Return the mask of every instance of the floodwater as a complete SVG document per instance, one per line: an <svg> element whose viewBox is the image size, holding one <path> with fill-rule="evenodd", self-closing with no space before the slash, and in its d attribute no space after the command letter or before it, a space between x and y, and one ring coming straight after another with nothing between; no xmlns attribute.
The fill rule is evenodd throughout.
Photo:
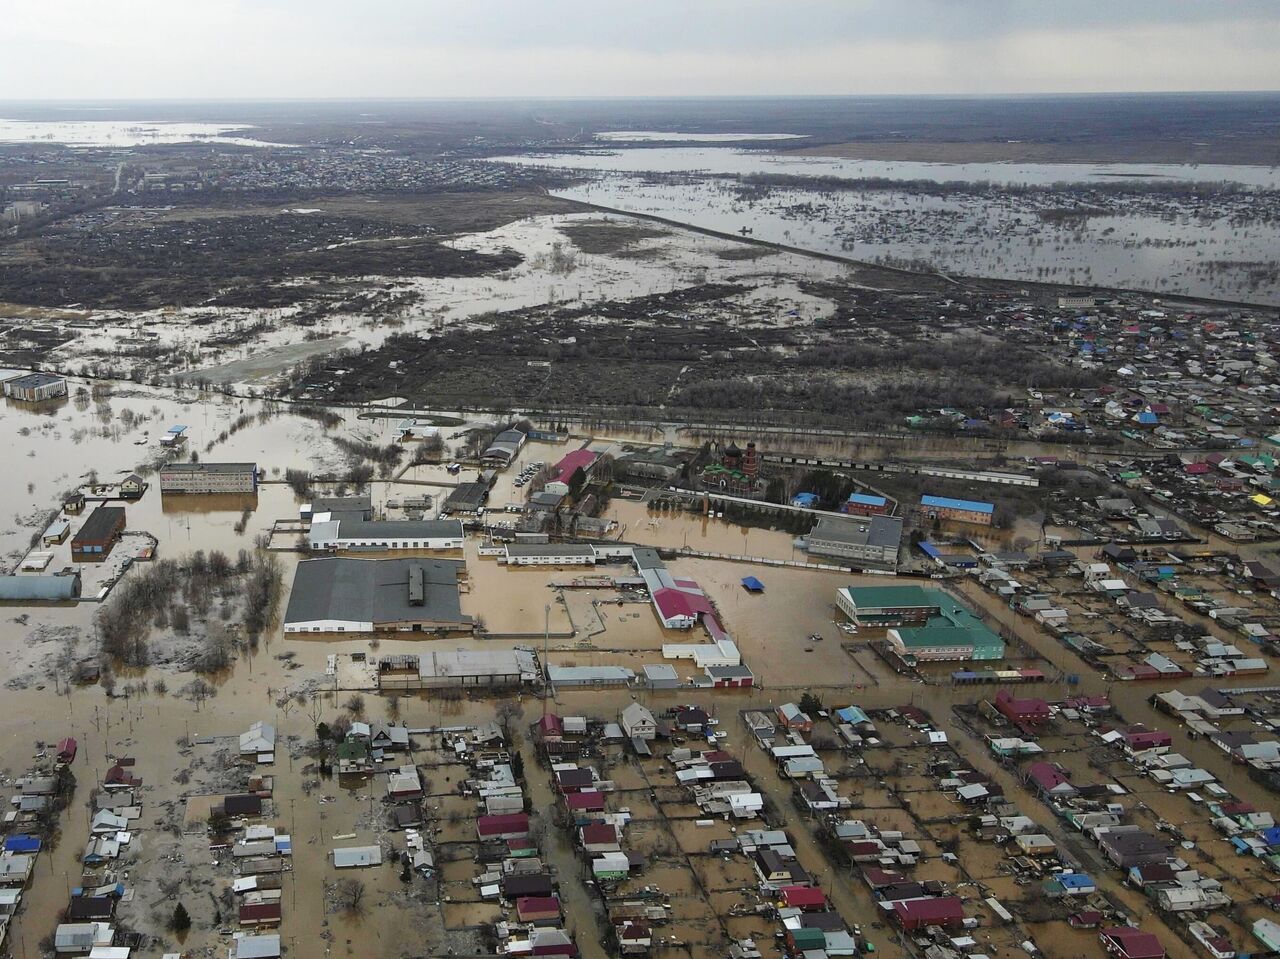
<svg viewBox="0 0 1280 959"><path fill-rule="evenodd" d="M1127 288L1280 304L1280 279L1269 266L1280 243L1280 229L1268 204L1245 193L1205 205L1152 195L1120 198L1087 192L1090 187L1126 180L1230 183L1273 190L1280 182L1280 168L1199 165L945 164L842 160L715 148L667 148L501 158L508 162L546 165L600 174L587 181L556 193L566 198L730 234L743 232L752 238L862 261L936 269L960 274ZM779 172L794 176L1040 185L1063 184L1064 192L927 195L903 190L845 191L793 185L746 193L730 176ZM1063 220L1048 214L1055 208L1082 204L1095 209L1089 217ZM646 173L699 174L682 182L654 182ZM1083 201L1067 188L1085 190Z"/></svg>
<svg viewBox="0 0 1280 959"><path fill-rule="evenodd" d="M388 292L407 295L414 301L394 316L381 316L358 312L334 312L304 326L293 319L302 307L255 309L204 306L140 312L102 312L93 314L94 326L75 328L76 338L52 353L61 367L75 370L82 361L99 357L115 362L122 342L145 336L157 350L198 353L193 365L175 358L165 372L181 377L245 384L257 388L307 357L342 349L379 348L393 334L430 334L452 324L485 324L486 315L560 303L582 304L642 297L714 282L756 284L759 277L783 274L836 280L846 273L844 265L773 251L752 262L724 259L725 241L675 230L635 242L626 258L578 251L561 227L619 219L595 212L533 217L447 241L455 247L480 252L516 251L523 261L508 271L473 277L366 277ZM557 245L575 253L571 265L555 266L550 255ZM388 370L388 391L394 391L396 371Z"/></svg>
<svg viewBox="0 0 1280 959"><path fill-rule="evenodd" d="M1012 185L1041 185L1118 178L1156 178L1195 182L1226 182L1272 188L1280 186L1280 167L1202 164L1003 163L943 163L835 158L720 147L657 147L568 153L537 153L492 158L493 162L604 172L663 172L720 175L782 174L795 176L908 180L987 182Z"/></svg>
<svg viewBox="0 0 1280 959"><path fill-rule="evenodd" d="M289 145L225 134L251 129L251 125L220 123L188 123L165 121L41 121L0 119L0 143L57 143L75 147L118 147L203 142L256 147L280 147Z"/></svg>
<svg viewBox="0 0 1280 959"><path fill-rule="evenodd" d="M706 143L804 139L808 135L796 134L710 133L668 132L662 131L608 131L594 134L595 139L602 141L625 142L675 142Z"/></svg>
<svg viewBox="0 0 1280 959"><path fill-rule="evenodd" d="M319 692L323 719L336 717L347 694L326 698L325 658L329 653L388 651L396 640L285 638L276 627L258 650L215 679L217 695L198 706L175 693L191 677L158 668L119 681L166 679L170 690L110 698L97 686L58 695L49 679L6 689L0 720L0 765L7 781L28 768L36 741L76 735L82 749L72 769L80 782L56 846L43 852L12 934L16 954L29 954L54 927L80 874L78 858L88 834L84 802L114 755L136 758L144 809L126 868L135 899L121 907L121 921L158 934L171 907L158 882L179 873L191 877L180 895L196 922L184 946L189 952L226 947L214 925L212 900L231 880L229 865L214 865L198 834L178 837L163 827L189 798L229 791L230 778L218 751L254 720L273 721L281 733L271 822L294 837L293 871L284 879L284 940L293 955L354 957L446 954L440 923L493 916L489 907L442 909L420 879L403 888L393 867L361 871L369 905L363 917L325 913L325 886L341 878L327 860L333 846L387 840L380 824L382 779L350 789L317 779L300 750L313 731L308 698ZM862 884L833 872L788 804L789 790L735 719L739 708L776 706L814 688L829 705L924 705L944 728L954 728L949 707L984 697L989 691L918 684L895 677L832 624L834 591L841 584L878 581L836 573L681 557L670 564L674 573L695 579L710 593L763 688L737 691L558 690L550 709L610 719L635 698L656 710L692 700L707 704L728 734L725 744L789 818L803 864L820 877L846 920L867 925L879 917ZM113 424L127 404L149 418L126 431L72 435L99 422L95 405L57 404L44 413L9 405L0 410L16 451L1 488L21 510L53 505L62 486L95 464L103 478L130 469L147 456L157 436L173 422L189 424L199 451L246 411L256 417L206 457L257 459L271 475L296 461L335 456L321 426L287 413L259 422L255 403L207 395L199 408L156 390L111 398ZM240 497L162 497L154 487L129 509L129 526L149 529L160 539L159 556L179 557L192 550L251 548L255 534L275 519L296 516L297 500L284 484L267 483L252 503ZM1118 689L1001 602L969 585L966 599L1028 641L1056 670L1081 676L1078 687L1049 683L1036 692L1052 699L1071 690L1112 693L1126 720L1171 729L1177 751L1213 770L1237 796L1269 809L1273 799L1206 741L1193 742L1143 701L1152 688ZM510 570L477 555L472 541L466 551L471 589L463 603L498 627L536 637L544 627L544 607L552 600L551 629L589 623L590 599L617 598L607 591L575 591L563 605L549 584L569 579L581 570ZM690 515L650 514L641 504L618 500L612 506L630 541L711 550L790 559L790 535ZM662 642L699 640L701 633L662 630L648 603L601 604L602 632L590 637L591 652L553 652L552 661L595 661L637 666L655 661ZM89 630L94 603L75 606L10 608L0 628L6 682L22 671L28 633L43 626ZM584 954L599 955L591 901L577 874L566 838L548 828L549 856L561 869L562 893ZM702 904L678 896L691 888L688 869L664 859L644 877L676 894L680 908L667 933L701 944L716 938ZM399 715L412 728L492 720L495 701L404 696ZM1046 823L1051 818L985 756L979 743L958 738L967 757L1001 779L1026 813ZM717 907L735 898L736 864L697 863ZM463 810L468 804L451 801L450 770L431 769L429 806ZM691 851L722 831L693 828L677 818L670 830L676 847ZM383 440L391 425L347 417L339 432ZM1051 955L1099 954L1093 937L1074 933ZM536 809L551 805L544 778L526 751ZM378 503L421 487L379 482L373 492ZM368 718L389 718L390 703L370 694L364 702ZM870 935L886 956L901 954L890 936L878 929ZM762 597L743 592L739 580L754 574L766 584ZM530 446L523 457L551 461L558 448ZM525 723L537 717L538 697L522 697ZM868 787L859 798L882 807L888 794ZM758 928L752 919L725 922L733 933ZM186 747L181 739L216 736L215 745ZM996 863L975 854L973 868L995 873ZM922 866L927 875L950 875L935 859ZM445 643L480 648L486 641L469 637ZM297 557L283 553L287 586ZM24 542L29 529L14 528L7 542ZM245 507L254 508L243 531L235 529ZM717 953L698 944L690 951L700 959ZM1179 686L1193 692L1205 681L1190 678ZM873 816L887 821L900 814L876 808ZM651 806L636 792L637 815ZM1191 955L1170 937L1172 954ZM466 822L446 826L464 836ZM134 445L146 429L150 446Z"/></svg>

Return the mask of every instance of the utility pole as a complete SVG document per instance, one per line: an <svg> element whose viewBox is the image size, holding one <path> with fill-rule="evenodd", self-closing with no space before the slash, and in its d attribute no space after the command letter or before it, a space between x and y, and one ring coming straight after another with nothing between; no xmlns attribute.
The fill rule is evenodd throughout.
<svg viewBox="0 0 1280 959"><path fill-rule="evenodd" d="M546 674L546 680L543 687L542 706L542 715L545 720L547 713L547 700L548 688L550 684L549 664L547 659L548 655L549 639L549 621L550 603L544 605L544 642L542 666Z"/></svg>

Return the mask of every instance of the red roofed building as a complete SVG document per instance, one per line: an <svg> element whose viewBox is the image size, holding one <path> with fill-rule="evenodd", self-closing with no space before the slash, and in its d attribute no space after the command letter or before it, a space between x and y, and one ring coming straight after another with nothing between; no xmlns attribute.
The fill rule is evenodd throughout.
<svg viewBox="0 0 1280 959"><path fill-rule="evenodd" d="M1104 929L1100 931L1100 939L1107 951L1124 959L1164 959L1165 951L1156 936L1131 927L1123 926Z"/></svg>
<svg viewBox="0 0 1280 959"><path fill-rule="evenodd" d="M964 919L962 900L954 896L897 901L893 903L893 915L904 930L921 929L931 925L946 928L956 928L962 926Z"/></svg>
<svg viewBox="0 0 1280 959"><path fill-rule="evenodd" d="M239 906L239 924L243 927L272 927L281 924L282 914L281 904L277 902L265 902Z"/></svg>
<svg viewBox="0 0 1280 959"><path fill-rule="evenodd" d="M1139 724L1122 731L1122 737L1127 748L1131 751L1136 752L1154 748L1170 747L1172 743L1171 736L1167 732L1149 729Z"/></svg>
<svg viewBox="0 0 1280 959"><path fill-rule="evenodd" d="M584 475L589 473L597 458L596 454L587 449L578 449L567 454L553 467L551 478L544 487L545 491L564 496L570 492L570 484L577 472L581 469Z"/></svg>
<svg viewBox="0 0 1280 959"><path fill-rule="evenodd" d="M824 894L819 888L800 886L785 886L779 890L781 901L786 908L796 908L808 912L825 910L827 902Z"/></svg>
<svg viewBox="0 0 1280 959"><path fill-rule="evenodd" d="M529 834L529 815L522 813L482 816L477 819L477 832L479 839L484 840L527 838Z"/></svg>
<svg viewBox="0 0 1280 959"><path fill-rule="evenodd" d="M521 897L516 900L516 913L518 921L527 923L556 922L561 918L561 906L558 897L554 896L547 897Z"/></svg>
<svg viewBox="0 0 1280 959"><path fill-rule="evenodd" d="M1037 762L1028 766L1024 773L1024 781L1034 786L1044 797L1068 797L1076 795L1078 791L1071 783L1068 776L1057 765L1047 762Z"/></svg>
<svg viewBox="0 0 1280 959"><path fill-rule="evenodd" d="M77 740L71 737L67 737L58 742L56 760L60 763L67 764L71 763L74 759L77 753L78 747Z"/></svg>
<svg viewBox="0 0 1280 959"><path fill-rule="evenodd" d="M1050 713L1048 704L1045 700L1037 698L1016 698L1007 690L1002 690L997 693L994 705L997 711L1020 729L1025 729L1044 725L1049 719Z"/></svg>
<svg viewBox="0 0 1280 959"><path fill-rule="evenodd" d="M568 809L575 812L588 812L603 811L606 807L603 793L593 790L585 790L568 794L563 797Z"/></svg>
<svg viewBox="0 0 1280 959"><path fill-rule="evenodd" d="M545 739L563 736L563 722L556 714L548 713L539 719L535 727L539 736Z"/></svg>

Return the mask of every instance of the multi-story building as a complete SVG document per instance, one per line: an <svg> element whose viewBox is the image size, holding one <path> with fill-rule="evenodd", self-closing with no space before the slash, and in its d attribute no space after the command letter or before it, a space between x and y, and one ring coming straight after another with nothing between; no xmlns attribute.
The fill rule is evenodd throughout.
<svg viewBox="0 0 1280 959"><path fill-rule="evenodd" d="M848 519L823 516L808 537L808 553L813 556L834 558L856 566L868 566L896 570L902 530L902 520L898 517L872 516L861 519Z"/></svg>
<svg viewBox="0 0 1280 959"><path fill-rule="evenodd" d="M11 378L4 382L4 392L7 397L27 402L36 402L66 396L68 391L66 378L56 375L37 372Z"/></svg>
<svg viewBox="0 0 1280 959"><path fill-rule="evenodd" d="M949 519L979 525L991 525L994 513L994 504L927 495L921 496L921 508L928 516L940 519Z"/></svg>
<svg viewBox="0 0 1280 959"><path fill-rule="evenodd" d="M166 465L159 470L161 492L204 493L251 493L257 490L258 473L256 463L175 463Z"/></svg>

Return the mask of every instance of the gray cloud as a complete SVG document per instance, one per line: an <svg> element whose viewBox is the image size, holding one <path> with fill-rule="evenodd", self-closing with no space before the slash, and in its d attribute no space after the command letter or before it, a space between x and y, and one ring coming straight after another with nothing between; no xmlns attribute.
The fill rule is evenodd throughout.
<svg viewBox="0 0 1280 959"><path fill-rule="evenodd" d="M166 97L554 96L708 94L1089 92L1103 90L1280 89L1280 7L1264 0L1235 0L1228 4L1182 0L1032 0L655 0L625 4L599 0L363 0L202 0L198 4L135 0L107 6L92 0L10 0L5 5L5 55L0 61L0 91L13 98Z"/></svg>

